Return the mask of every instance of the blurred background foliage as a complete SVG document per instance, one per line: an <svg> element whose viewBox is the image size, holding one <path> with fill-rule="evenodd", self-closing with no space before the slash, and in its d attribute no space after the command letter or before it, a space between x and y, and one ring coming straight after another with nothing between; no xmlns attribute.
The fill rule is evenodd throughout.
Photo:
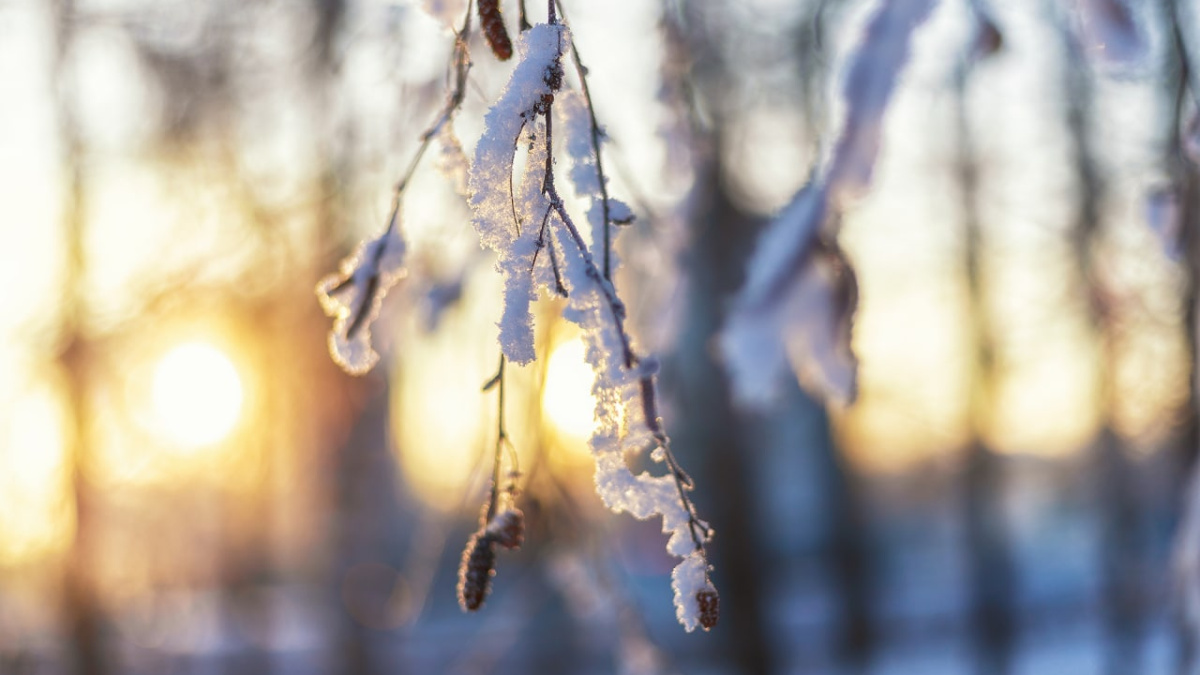
<svg viewBox="0 0 1200 675"><path fill-rule="evenodd" d="M1198 39L1193 3L1139 3L1127 16L1137 45L1103 44L1080 27L1076 7L1124 8L1119 2L1019 0L991 5L944 0L923 28L888 114L874 190L845 215L842 241L858 271L862 303L853 338L862 366L859 402L828 412L794 387L769 415L736 411L711 343L759 229L804 182L840 125L837 79L873 2L866 0L619 1L566 4L609 142L614 194L634 204L639 221L623 235L621 288L643 345L663 357L664 416L718 534L713 552L723 620L712 634L685 635L673 620L666 558L656 526L606 514L591 489L589 375L577 336L549 300L538 307L539 362L514 373L508 425L525 471L526 548L501 556L495 592L482 614L462 615L453 599L457 559L485 493L496 412L480 386L495 369L499 285L453 186L428 163L409 190L404 221L410 244L410 275L391 295L374 333L386 358L371 376L351 380L330 362L314 286L356 242L384 226L392 188L443 100L454 22L465 2L295 1L0 0L0 406L0 673L673 673L1164 673L1192 664L1192 642L1177 630L1168 556L1197 439L1194 375L1195 258L1170 233L1194 225L1193 107L1179 86L1190 74L1179 48ZM506 76L476 38L470 92L455 126L470 144Z"/></svg>

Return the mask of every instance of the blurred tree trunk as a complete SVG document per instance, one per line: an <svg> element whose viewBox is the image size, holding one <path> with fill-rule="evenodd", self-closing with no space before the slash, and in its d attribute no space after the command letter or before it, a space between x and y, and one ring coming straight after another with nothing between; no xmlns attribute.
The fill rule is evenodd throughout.
<svg viewBox="0 0 1200 675"><path fill-rule="evenodd" d="M1181 13L1188 11L1180 0L1165 0L1167 25L1165 32L1172 41L1166 81L1175 83L1175 87L1167 89L1170 98L1166 103L1165 163L1172 178L1174 195L1178 202L1179 246L1186 272L1181 297L1184 310L1183 328L1190 362L1186 404L1178 444L1178 483L1169 490L1172 512L1186 509L1189 479L1195 481L1193 473L1200 448L1200 396L1197 389L1200 384L1200 336L1197 325L1200 282L1200 176L1194 163L1185 153L1186 110L1195 108L1194 68ZM1182 608L1175 607L1180 650L1177 666L1179 673L1193 673L1200 667L1197 638L1185 621ZM1178 521L1179 527L1197 526L1185 517ZM1177 531L1175 541L1179 543L1181 536Z"/></svg>
<svg viewBox="0 0 1200 675"><path fill-rule="evenodd" d="M330 521L335 553L332 562L331 592L338 603L338 628L333 672L349 675L379 675L399 672L379 654L369 627L351 614L344 598L362 591L346 585L360 583L351 578L356 564L388 562L396 531L387 524L397 521L394 462L387 439L388 391L384 389L371 392L348 440L334 456L330 474L334 513ZM328 262L328 270L336 269L339 245L347 236L345 194L351 170L349 126L340 126L336 113L341 62L336 49L347 7L346 0L310 0L315 21L308 75L313 93L314 125L318 132L318 195L314 241L319 263Z"/></svg>
<svg viewBox="0 0 1200 675"><path fill-rule="evenodd" d="M840 613L838 620L837 657L850 673L869 673L877 640L871 609L876 583L870 554L869 525L853 467L837 446L828 416L821 407L821 432L810 447L795 449L795 451L817 452L821 478L827 498L827 511L830 515L826 556L827 566L833 575ZM821 406L805 395L802 405Z"/></svg>
<svg viewBox="0 0 1200 675"><path fill-rule="evenodd" d="M92 571L96 532L94 489L88 477L91 449L88 372L91 359L90 348L85 326L86 266L85 236L87 197L83 164L84 155L68 59L75 35L76 9L72 0L56 0L51 5L54 33L52 75L63 179L61 223L66 250L59 330L60 349L58 358L65 389L64 427L75 507L75 533L68 552L64 572L64 607L72 648L72 671L81 675L102 675L108 671L102 636L102 614Z"/></svg>
<svg viewBox="0 0 1200 675"><path fill-rule="evenodd" d="M994 397L996 349L989 312L982 259L983 245L983 224L979 207L979 168L974 147L968 103L970 64L962 64L957 83L958 171L962 193L962 204L965 234L964 251L970 302L972 337L975 353L970 385L969 428L972 439L965 458L964 485L964 506L974 648L976 655L976 671L982 675L1001 675L1011 670L1016 628L1013 603L1014 571L1003 507L1004 489L1003 461L984 439Z"/></svg>
<svg viewBox="0 0 1200 675"><path fill-rule="evenodd" d="M405 519L398 506L395 463L388 440L388 398L386 390L379 389L371 396L345 444L339 450L335 459L336 502L335 529L332 592L338 601L339 633L334 672L349 675L393 675L403 672L395 662L389 662L379 650L379 644L371 638L373 631L381 627L363 625L363 615L354 616L351 603L362 602L363 594L378 598L378 605L368 601L362 605L375 616L386 618L388 600L394 589L381 585L374 587L369 585L374 579L363 579L355 573L355 567L363 564L396 566L395 554L399 549L399 530L394 524Z"/></svg>
<svg viewBox="0 0 1200 675"><path fill-rule="evenodd" d="M1104 185L1092 143L1095 98L1088 60L1064 16L1057 22L1067 55L1064 66L1068 126L1073 146L1072 158L1078 183L1078 204L1070 230L1080 298L1085 302L1087 318L1099 347L1096 360L1100 432L1095 440L1093 461L1097 469L1097 495L1102 529L1101 570L1105 609L1106 672L1112 675L1133 675L1140 671L1139 643L1143 620L1139 573L1143 549L1138 527L1140 513L1134 470L1125 442L1112 427L1119 394L1114 378L1116 326L1112 297L1098 271L1094 255L1099 242Z"/></svg>
<svg viewBox="0 0 1200 675"><path fill-rule="evenodd" d="M1180 11L1186 11L1181 0L1166 0L1169 24L1167 32L1172 41L1168 81L1173 81L1176 86L1168 91L1170 96L1168 120L1166 160L1179 201L1180 246L1187 272L1183 294L1185 314L1184 327L1192 365L1189 377L1187 417L1182 438L1182 460L1187 467L1191 467L1200 453L1200 400L1197 395L1200 378L1200 366L1197 318L1199 308L1197 290L1200 286L1200 176L1194 163L1185 152L1188 119L1185 114L1189 107L1195 110L1198 93L1193 83L1196 76Z"/></svg>
<svg viewBox="0 0 1200 675"><path fill-rule="evenodd" d="M698 179L706 185L696 193L709 196L708 204L695 208L690 243L683 266L690 282L683 329L667 375L673 401L679 406L673 435L682 463L691 470L697 483L702 515L706 515L717 532L711 551L721 597L721 623L717 630L726 635L734 653L736 672L752 675L777 672L776 656L767 638L763 605L767 591L763 583L766 566L756 534L757 505L748 465L759 450L746 446L745 423L733 409L727 380L710 347L721 321L720 308L737 285L755 230L750 219L730 202L720 182L719 159L698 170Z"/></svg>
<svg viewBox="0 0 1200 675"><path fill-rule="evenodd" d="M684 264L690 288L684 329L668 374L672 398L678 406L676 445L686 453L681 459L695 473L702 513L708 515L718 534L712 549L722 601L722 619L717 631L726 633L733 648L738 673L768 673L780 670L779 655L768 637L767 600L771 597L770 562L760 535L771 528L760 523L787 520L783 514L761 513L765 502L757 496L752 465L771 449L751 446L765 420L743 416L733 406L727 379L711 348L730 295L740 287L759 224L732 204L721 180L720 160L712 161L698 176L704 185L696 193L708 196L706 203L698 205ZM777 412L781 416L806 414L802 407L821 419L818 432L805 446L777 449L789 453L812 452L820 455L815 464L822 469L817 480L829 497L828 513L833 514L824 550L839 602L837 656L855 672L866 670L875 643L870 615L870 579L864 532L848 468L831 437L828 419L823 407L792 385L795 394L783 398L786 409Z"/></svg>

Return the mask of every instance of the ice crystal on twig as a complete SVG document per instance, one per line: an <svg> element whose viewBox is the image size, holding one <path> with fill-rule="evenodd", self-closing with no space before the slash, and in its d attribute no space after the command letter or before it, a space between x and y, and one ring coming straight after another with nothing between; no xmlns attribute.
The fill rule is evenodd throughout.
<svg viewBox="0 0 1200 675"><path fill-rule="evenodd" d="M705 560L704 545L711 537L711 529L697 518L687 493L692 483L673 460L656 411L653 359L637 359L623 328L624 308L608 280L603 278L574 226L566 221L557 232L564 252L564 275L569 293L568 306L563 315L583 329L586 359L595 374L592 393L596 402L595 425L590 445L595 463L595 482L598 495L610 509L642 519L662 517L662 531L670 535L666 549L673 555L685 558L680 567ZM668 474L660 476L631 473L625 455L649 447L659 447L653 458L668 465ZM675 598L681 621L689 632L698 624L684 619L693 615L682 606L695 600ZM706 561L701 568L707 572Z"/></svg>
<svg viewBox="0 0 1200 675"><path fill-rule="evenodd" d="M565 148L571 161L571 167L568 176L577 196L590 202L587 216L592 244L592 257L600 261L603 257L607 227L612 224L627 224L632 221L633 216L628 206L608 196L605 188L605 181L598 166L592 138L592 121L585 97L577 91L568 91L559 96L556 101L556 109L566 136ZM616 262L610 251L610 266L615 266Z"/></svg>
<svg viewBox="0 0 1200 675"><path fill-rule="evenodd" d="M405 246L400 227L403 195L426 150L434 138L441 136L446 153L463 155L451 128L452 118L465 96L467 76L470 66L466 43L470 21L465 18L462 26L456 33L452 62L453 87L440 114L422 136L422 140L405 173L396 186L391 213L385 231L376 239L361 243L356 252L342 262L339 273L327 277L318 284L316 291L324 311L335 320L329 339L329 349L334 360L350 374L359 375L368 371L380 360L370 341L370 327L377 317L384 295L404 274ZM445 10L444 3L434 2L428 8L438 16Z"/></svg>
<svg viewBox="0 0 1200 675"><path fill-rule="evenodd" d="M467 183L470 163L455 132L453 122L449 120L438 129L437 137L441 150L436 165L439 170L450 182L456 193L460 196L466 198L470 195Z"/></svg>

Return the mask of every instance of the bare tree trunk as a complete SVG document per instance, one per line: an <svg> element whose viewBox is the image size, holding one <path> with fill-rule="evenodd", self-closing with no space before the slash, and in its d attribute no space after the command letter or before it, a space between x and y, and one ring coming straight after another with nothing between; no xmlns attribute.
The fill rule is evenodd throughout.
<svg viewBox="0 0 1200 675"><path fill-rule="evenodd" d="M836 655L849 673L868 673L876 647L877 637L871 609L875 588L874 569L871 562L868 524L854 471L836 444L827 414L822 410L821 434L812 447L804 450L818 453L831 516L827 554L827 564L833 576L840 610ZM820 406L805 395L807 405Z"/></svg>
<svg viewBox="0 0 1200 675"><path fill-rule="evenodd" d="M67 66L67 59L74 37L76 16L73 0L55 0L51 6L54 24L54 55L52 76L57 94L55 100L58 133L62 149L61 159L66 183L62 199L62 229L67 252L61 304L59 365L63 374L65 393L64 425L67 429L68 456L75 507L75 531L64 569L64 606L73 648L72 671L81 675L102 675L108 671L102 643L102 615L91 570L95 535L94 489L88 478L91 439L88 396L89 392L88 375L90 352L84 321L86 253L85 249L86 193L83 166L83 149Z"/></svg>
<svg viewBox="0 0 1200 675"><path fill-rule="evenodd" d="M1179 442L1178 460L1180 481L1169 490L1174 508L1182 508L1186 502L1187 476L1194 482L1198 477L1193 475L1200 446L1200 335L1197 325L1200 282L1200 178L1195 164L1184 154L1184 117L1190 100L1195 101L1197 94L1193 81L1195 75L1184 26L1180 13L1185 10L1180 0L1165 0L1166 32L1173 42L1167 80L1177 83L1168 105L1165 159L1174 183L1173 187L1179 204L1179 242L1186 271L1184 287L1181 293L1184 307L1184 331L1190 363L1187 396ZM1186 623L1184 608L1175 607L1180 648L1177 670L1181 675L1195 673L1200 667L1200 648L1194 628ZM1184 529L1198 527L1200 523L1190 522L1186 511L1180 520L1175 539L1177 546L1188 534Z"/></svg>
<svg viewBox="0 0 1200 675"><path fill-rule="evenodd" d="M697 177L711 187L700 193L713 196L709 208L697 208L685 265L691 291L685 325L671 368L672 397L679 406L678 429L672 430L683 464L691 466L699 484L711 486L702 512L710 513L717 533L712 550L721 589L722 624L731 642L738 672L762 675L776 671L775 656L766 637L763 602L764 598L762 549L755 535L755 504L747 463L754 451L744 446L747 436L739 428L742 423L732 408L728 383L708 346L719 328L721 299L737 287L732 281L746 257L748 220L728 200L719 182L718 160L713 162L706 173Z"/></svg>
<svg viewBox="0 0 1200 675"><path fill-rule="evenodd" d="M981 257L983 246L982 222L978 204L979 171L973 145L968 108L969 67L964 64L957 83L957 119L959 138L958 170L961 184L965 239L965 264L970 296L971 322L975 352L969 413L970 432L973 440L967 451L964 476L966 540L972 607L973 635L977 672L983 675L1000 675L1010 671L1017 627L1013 608L1014 569L1003 511L1003 467L1000 457L984 442L984 426L992 404L995 373L994 331L989 317Z"/></svg>
<svg viewBox="0 0 1200 675"><path fill-rule="evenodd" d="M1112 427L1112 418L1119 396L1112 367L1115 357L1114 308L1094 263L1093 254L1100 230L1104 186L1092 143L1094 98L1091 76L1083 51L1065 21L1059 21L1059 29L1064 38L1067 56L1065 66L1067 101L1067 120L1073 143L1073 161L1079 183L1078 205L1071 233L1080 295L1086 304L1087 318L1100 345L1096 367L1099 381L1100 433L1094 444L1094 464L1098 468L1097 497L1102 525L1101 566L1105 600L1106 648L1106 671L1112 675L1133 675L1140 671L1140 635L1144 621L1139 574L1144 547L1138 533L1140 512L1134 472L1136 467L1129 461L1126 444Z"/></svg>

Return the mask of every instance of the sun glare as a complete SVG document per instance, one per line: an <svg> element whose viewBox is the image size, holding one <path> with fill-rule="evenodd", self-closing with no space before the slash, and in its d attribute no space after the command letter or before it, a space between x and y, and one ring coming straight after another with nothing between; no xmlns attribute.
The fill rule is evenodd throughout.
<svg viewBox="0 0 1200 675"><path fill-rule="evenodd" d="M67 471L61 402L54 391L47 387L35 387L6 402L11 416L0 424L0 492L4 497L0 504L0 565L29 561L64 545L70 535L72 522L66 490Z"/></svg>
<svg viewBox="0 0 1200 675"><path fill-rule="evenodd" d="M584 345L581 339L573 339L564 342L555 347L549 359L542 399L543 410L555 431L572 440L584 441L590 437L595 425L594 418L595 402L591 394L594 375L584 358Z"/></svg>
<svg viewBox="0 0 1200 675"><path fill-rule="evenodd" d="M213 444L225 438L233 429L240 418L244 396L241 378L229 357L222 351L206 343L192 342L176 346L164 355L156 365L153 376L151 396L156 426L164 435L183 448L196 448Z"/></svg>

